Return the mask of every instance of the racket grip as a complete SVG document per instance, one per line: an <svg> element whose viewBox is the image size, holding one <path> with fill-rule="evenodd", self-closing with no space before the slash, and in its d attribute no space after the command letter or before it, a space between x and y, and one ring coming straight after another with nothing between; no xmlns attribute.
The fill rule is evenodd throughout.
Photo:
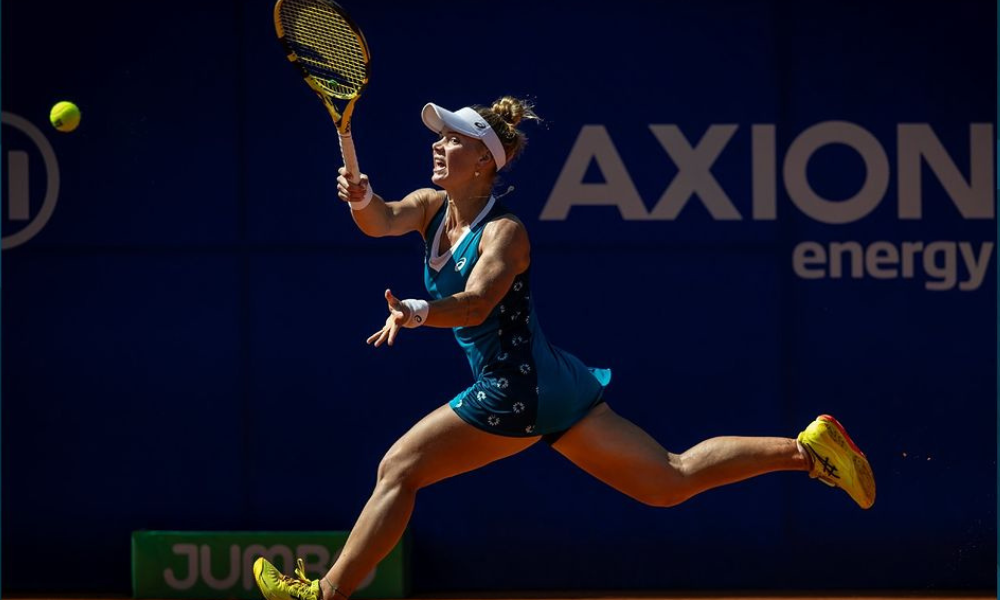
<svg viewBox="0 0 1000 600"><path fill-rule="evenodd" d="M360 171L352 135L349 130L347 133L339 133L339 139L342 157L346 168L350 178L351 183L360 183Z"/></svg>

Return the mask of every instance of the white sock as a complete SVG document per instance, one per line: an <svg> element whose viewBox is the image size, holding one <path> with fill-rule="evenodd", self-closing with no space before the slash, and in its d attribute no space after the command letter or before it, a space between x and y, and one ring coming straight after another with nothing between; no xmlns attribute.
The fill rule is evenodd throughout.
<svg viewBox="0 0 1000 600"><path fill-rule="evenodd" d="M805 459L809 467L808 470L811 471L813 466L814 460L812 456L806 449L802 443L796 438L796 444L798 449L800 453Z"/></svg>

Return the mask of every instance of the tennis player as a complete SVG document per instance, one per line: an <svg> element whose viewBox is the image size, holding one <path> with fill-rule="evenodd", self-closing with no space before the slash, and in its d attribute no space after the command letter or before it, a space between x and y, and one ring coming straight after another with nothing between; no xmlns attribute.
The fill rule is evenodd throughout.
<svg viewBox="0 0 1000 600"><path fill-rule="evenodd" d="M399 299L386 289L388 316L383 327L366 340L375 346L392 345L403 330L421 327L451 328L469 362L475 382L418 422L389 449L378 468L376 487L358 519L339 558L323 578L308 580L301 561L294 577L284 575L262 557L255 562L253 574L267 600L344 600L395 545L405 530L419 489L518 453L542 440L591 475L638 501L661 508L677 505L704 491L771 472L798 470L846 492L865 510L875 501L875 479L865 456L833 417L821 415L796 437L715 437L678 454L670 453L639 427L615 413L603 398L612 375L608 369L591 368L547 340L536 319L530 279L530 242L525 226L493 193L496 174L514 161L524 149L526 137L517 127L523 120L538 119L528 102L505 96L488 107L466 107L453 112L429 103L422 110L423 123L440 137L431 146L433 188L418 189L396 202L387 202L374 193L366 175L353 185L342 168L338 182L339 199L348 202L357 227L372 238L420 232L426 242L424 280L430 299Z"/></svg>

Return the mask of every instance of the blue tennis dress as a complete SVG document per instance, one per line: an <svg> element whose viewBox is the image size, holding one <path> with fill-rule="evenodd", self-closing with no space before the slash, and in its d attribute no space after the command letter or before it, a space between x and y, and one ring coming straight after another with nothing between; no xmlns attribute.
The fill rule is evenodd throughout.
<svg viewBox="0 0 1000 600"><path fill-rule="evenodd" d="M530 291L529 268L515 278L509 290L481 325L452 328L456 339L466 354L476 382L452 399L449 404L463 420L487 432L510 437L526 437L563 432L585 416L593 406L599 404L611 377L610 369L589 369L576 357L548 343L538 324ZM444 202L429 224L425 237L428 241L425 256L425 286L432 299L447 297L465 290L467 278L474 268L479 257L478 247L486 224L509 211L492 196L485 208L447 252L439 253L448 202Z"/></svg>

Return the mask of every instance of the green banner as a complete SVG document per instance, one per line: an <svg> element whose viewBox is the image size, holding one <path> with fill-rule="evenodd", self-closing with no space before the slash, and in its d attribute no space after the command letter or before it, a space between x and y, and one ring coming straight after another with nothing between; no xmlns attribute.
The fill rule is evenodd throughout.
<svg viewBox="0 0 1000 600"><path fill-rule="evenodd" d="M257 557L264 556L285 574L292 575L298 558L303 559L308 577L313 580L326 573L344 546L349 532L215 532L139 531L132 534L132 569L134 598L182 598L263 600L253 578L252 566ZM357 588L352 598L404 598L409 592L407 535Z"/></svg>

